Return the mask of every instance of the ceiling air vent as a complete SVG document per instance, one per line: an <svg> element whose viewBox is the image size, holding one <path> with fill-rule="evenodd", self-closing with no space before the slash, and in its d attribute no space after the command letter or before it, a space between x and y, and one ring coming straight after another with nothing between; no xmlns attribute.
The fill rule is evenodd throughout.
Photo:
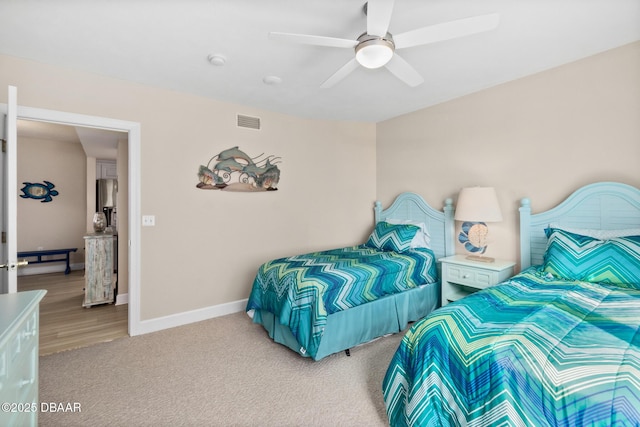
<svg viewBox="0 0 640 427"><path fill-rule="evenodd" d="M258 130L260 129L260 118L247 116L238 114L237 117L237 125L238 127L247 128Z"/></svg>

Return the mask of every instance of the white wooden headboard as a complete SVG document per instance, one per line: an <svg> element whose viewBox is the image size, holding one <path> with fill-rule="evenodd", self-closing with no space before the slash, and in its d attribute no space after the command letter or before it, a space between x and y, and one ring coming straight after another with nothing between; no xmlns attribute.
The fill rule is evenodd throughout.
<svg viewBox="0 0 640 427"><path fill-rule="evenodd" d="M431 237L431 248L438 259L447 256L454 255L455 251L454 220L454 211L452 199L446 199L443 211L437 210L429 205L422 197L417 194L409 192L405 192L400 194L388 209L383 210L380 202L376 201L374 206L375 222L383 221L387 219L414 220L413 221L425 222Z"/></svg>
<svg viewBox="0 0 640 427"><path fill-rule="evenodd" d="M552 223L568 227L610 230L640 227L640 190L630 185L612 182L603 182L587 185L577 190L557 206L547 211L536 214L531 214L531 201L527 198L521 199L520 216L520 235L521 267L522 271L529 266L542 264L547 241L544 229Z"/></svg>

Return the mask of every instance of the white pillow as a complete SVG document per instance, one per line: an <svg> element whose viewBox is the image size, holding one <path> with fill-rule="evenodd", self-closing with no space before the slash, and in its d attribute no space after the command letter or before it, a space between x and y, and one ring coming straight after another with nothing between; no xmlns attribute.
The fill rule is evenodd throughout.
<svg viewBox="0 0 640 427"><path fill-rule="evenodd" d="M430 235L428 231L425 223L417 221L412 220L390 219L386 219L385 222L392 224L409 224L414 225L420 227L420 230L416 234L412 240L410 247L413 248L425 248L430 249Z"/></svg>
<svg viewBox="0 0 640 427"><path fill-rule="evenodd" d="M571 227L565 227L551 222L548 227L561 229L570 233L577 234L601 240L608 240L613 238L629 236L635 236L640 235L640 228L618 229L613 230L601 229L586 229Z"/></svg>

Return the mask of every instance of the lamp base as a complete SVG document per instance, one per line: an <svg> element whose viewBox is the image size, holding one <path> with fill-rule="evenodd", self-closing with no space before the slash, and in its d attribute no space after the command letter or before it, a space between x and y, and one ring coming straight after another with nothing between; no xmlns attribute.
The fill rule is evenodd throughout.
<svg viewBox="0 0 640 427"><path fill-rule="evenodd" d="M483 256L481 255L467 255L466 259L474 261L487 263L491 263L495 262L495 258Z"/></svg>

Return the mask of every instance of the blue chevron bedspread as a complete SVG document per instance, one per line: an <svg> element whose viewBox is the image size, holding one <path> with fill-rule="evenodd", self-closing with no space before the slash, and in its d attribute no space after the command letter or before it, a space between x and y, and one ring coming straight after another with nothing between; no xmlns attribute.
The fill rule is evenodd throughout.
<svg viewBox="0 0 640 427"><path fill-rule="evenodd" d="M428 249L414 249L401 252L383 251L363 245L349 247L276 259L263 264L258 270L247 305L246 310L265 310L275 314L282 325L287 325L300 345L310 357L315 357L328 315L375 300L386 295L396 294L420 285L437 281L437 271L434 253Z"/></svg>
<svg viewBox="0 0 640 427"><path fill-rule="evenodd" d="M557 280L539 267L531 267L505 283L471 295L464 299L436 310L413 326L406 334L392 360L383 382L383 392L391 426L438 426L461 425L486 426L640 426L640 290L608 284Z"/></svg>

